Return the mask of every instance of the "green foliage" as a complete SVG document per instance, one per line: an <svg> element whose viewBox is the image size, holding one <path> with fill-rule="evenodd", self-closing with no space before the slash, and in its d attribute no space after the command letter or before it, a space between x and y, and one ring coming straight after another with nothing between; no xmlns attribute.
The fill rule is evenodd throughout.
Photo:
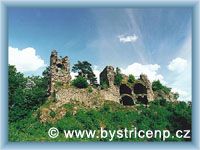
<svg viewBox="0 0 200 150"><path fill-rule="evenodd" d="M93 90L91 86L88 87L88 92L91 93L93 92Z"/></svg>
<svg viewBox="0 0 200 150"><path fill-rule="evenodd" d="M153 91L160 91L160 90L166 93L167 94L169 94L171 92L171 88L165 86L161 84L161 83L158 79L156 82L155 80L152 84L152 87Z"/></svg>
<svg viewBox="0 0 200 150"><path fill-rule="evenodd" d="M62 87L63 86L62 82L58 81L56 82L55 83L55 88L59 88L58 89Z"/></svg>
<svg viewBox="0 0 200 150"><path fill-rule="evenodd" d="M56 91L54 90L51 96L52 101L55 102L57 101L56 95Z"/></svg>
<svg viewBox="0 0 200 150"><path fill-rule="evenodd" d="M48 80L44 77L32 76L34 77L24 77L22 73L17 72L16 68L14 66L10 66L9 64L9 121L11 122L22 119L29 115L32 111L37 109L41 104L43 104L46 99L47 92ZM30 88L28 88L26 87L27 79L31 80L34 84L34 86Z"/></svg>
<svg viewBox="0 0 200 150"><path fill-rule="evenodd" d="M74 104L65 104L64 106L67 110L66 116L55 123L51 123L41 124L37 118L37 108L43 104L46 98L47 86L49 81L49 77L47 74L43 77L39 77L35 76L31 77L24 77L23 74L18 72L14 66L9 66L9 141L109 141L109 136L105 139L78 139L74 138L70 139L66 139L62 134L57 138L53 139L49 138L47 132L53 126L57 127L60 131L77 129L84 130L98 130L102 127L107 130L114 130L127 128L131 130L133 125L139 130L170 130L172 135L175 135L177 130L191 130L192 114L191 104L187 104L184 102L172 103L163 99L159 100L155 100L149 103L148 108L141 105L133 107L126 107L114 102L105 102L101 108L95 109L89 109L82 107L78 109L76 115L72 115L73 113ZM80 88L87 87L88 85L87 81L84 77L80 76L73 80L73 85ZM123 139L114 138L113 141L162 141L158 138L149 139L145 138L141 139L133 139L121 138ZM158 81L153 82L153 91L162 90L165 92L172 90L164 86ZM26 88L27 80L30 80L34 82L34 86L30 88ZM190 139L186 139L170 138L166 141L179 141L192 140ZM50 116L54 118L57 112L51 111ZM92 92L92 87L88 87L88 92ZM120 74L120 70L116 71Z"/></svg>
<svg viewBox="0 0 200 150"><path fill-rule="evenodd" d="M53 119L56 115L56 112L52 110L50 113L50 115Z"/></svg>
<svg viewBox="0 0 200 150"><path fill-rule="evenodd" d="M16 103L16 101L21 101L19 100L24 99L23 95L24 93L23 89L25 89L25 87L26 79L24 77L22 73L18 72L17 71L15 67L10 65L9 65L8 70L8 74L9 88L8 92L9 94L9 106L10 108L14 106ZM14 100L15 97L18 100Z"/></svg>
<svg viewBox="0 0 200 150"><path fill-rule="evenodd" d="M100 86L102 90L103 89L107 89L109 87L107 83L104 81L102 81Z"/></svg>
<svg viewBox="0 0 200 150"><path fill-rule="evenodd" d="M86 79L90 81L90 84L95 85L97 84L97 79L92 69L92 66L89 62L85 61L78 61L78 63L73 65L72 70L74 72L78 72L80 77L81 76L82 76L86 78Z"/></svg>
<svg viewBox="0 0 200 150"><path fill-rule="evenodd" d="M78 76L77 78L72 81L72 85L78 88L87 88L88 86L88 84L87 79L81 76Z"/></svg>
<svg viewBox="0 0 200 150"><path fill-rule="evenodd" d="M128 82L132 84L133 83L135 82L135 78L134 75L130 74L128 78Z"/></svg>
<svg viewBox="0 0 200 150"><path fill-rule="evenodd" d="M68 111L64 118L58 121L54 124L42 124L31 115L25 119L19 120L9 125L9 140L12 141L93 141L109 141L109 136L105 139L83 139L77 138L67 139L60 133L59 137L52 139L48 137L47 132L51 126L57 127L60 131L67 130L99 130L100 127L104 127L104 129L109 130L114 130L127 128L128 129L133 129L133 126L138 128L136 130L169 130L173 136L177 130L191 130L191 106L183 102L175 103L169 102L165 100L156 100L151 102L147 108L142 105L136 107L137 110L114 103L109 102L105 102L101 108L97 109L85 109L87 108L78 109L76 115L72 115L74 104L66 104L65 106ZM150 139L146 138L141 139L135 138L130 139L126 138L114 138L113 141L162 141L158 138L154 138ZM184 141L189 139L170 138L165 141Z"/></svg>
<svg viewBox="0 0 200 150"><path fill-rule="evenodd" d="M120 86L123 79L123 77L121 73L121 71L117 66L116 71L116 73L115 77L114 82L115 85Z"/></svg>
<svg viewBox="0 0 200 150"><path fill-rule="evenodd" d="M177 93L174 93L174 98L177 99L179 98L179 93L175 92Z"/></svg>
<svg viewBox="0 0 200 150"><path fill-rule="evenodd" d="M45 78L47 83L50 83L50 66L46 67L46 68L43 72L42 74L44 78Z"/></svg>

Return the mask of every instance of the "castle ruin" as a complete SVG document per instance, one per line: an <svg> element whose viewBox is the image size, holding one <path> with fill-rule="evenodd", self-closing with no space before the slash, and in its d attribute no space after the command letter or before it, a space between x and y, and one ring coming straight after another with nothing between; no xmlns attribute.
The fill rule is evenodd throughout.
<svg viewBox="0 0 200 150"><path fill-rule="evenodd" d="M66 84L70 84L69 83L71 79L70 72L70 67L69 58L66 56L63 58L58 57L57 51L55 50L54 49L51 53L50 60L50 82L49 93L52 94L54 92L56 92L56 90L55 86L58 84L62 84L62 85Z"/></svg>
<svg viewBox="0 0 200 150"><path fill-rule="evenodd" d="M108 85L110 87L114 86L114 84L115 72L114 67L110 66L106 66L102 72L100 74L100 83L101 85L104 84Z"/></svg>
<svg viewBox="0 0 200 150"><path fill-rule="evenodd" d="M154 93L152 89L152 85L147 76L148 75L142 74L140 75L139 79L135 80L135 81L132 85L125 83L121 83L121 85L117 87L114 83L116 73L114 67L110 66L106 66L100 74L100 85L105 84L109 87L106 89L97 88L93 88L93 93L88 93L87 90L74 88L75 87L70 86L71 77L70 74L70 64L69 59L66 55L64 58L60 58L55 50L53 50L50 57L50 77L49 92L51 96L53 93L57 93L58 101L70 102L72 100L70 99L75 99L79 101L90 103L90 99L107 100L114 101L122 104L123 105L131 106L137 104L137 103L148 104L148 102L152 101L159 95L158 93ZM57 90L57 84L64 85L70 85L68 86L64 86L69 88L65 89ZM127 80L129 76L122 74L123 78ZM170 100L174 100L171 95Z"/></svg>

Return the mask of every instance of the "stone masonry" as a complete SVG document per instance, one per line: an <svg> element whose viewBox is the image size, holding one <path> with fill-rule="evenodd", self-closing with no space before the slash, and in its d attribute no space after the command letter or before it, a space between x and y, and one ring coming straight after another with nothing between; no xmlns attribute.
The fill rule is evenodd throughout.
<svg viewBox="0 0 200 150"><path fill-rule="evenodd" d="M120 103L124 105L132 105L136 103L141 103L146 104L151 101L159 97L165 97L162 95L152 90L152 85L148 78L146 74L141 74L139 79L138 79L131 85L127 83L128 77L129 76L123 75L123 78L126 78L126 82L121 84L120 86L116 86L114 83L115 77L115 71L114 67L110 66L106 66L100 74L100 85L104 84L108 85L108 89L95 88L94 87L92 91L97 91L90 94L88 94L87 90L78 89L72 86L68 86L69 85L71 80L70 71L70 63L68 57L60 58L55 50L53 50L50 57L50 78L49 91L50 95L55 94L57 101L68 101L71 99L76 99L82 101L83 97L85 99L91 99L90 95L95 93L99 100L100 99L108 100L113 101ZM173 93L172 93L166 99L172 100L172 98L174 102L173 96ZM57 88L58 83L61 88ZM71 95L74 95L69 93L77 93L73 96ZM81 91L82 90L82 93L77 91ZM63 85L67 85L67 86L63 86Z"/></svg>
<svg viewBox="0 0 200 150"><path fill-rule="evenodd" d="M56 90L55 85L59 83L63 85L63 84L67 84L69 83L71 79L70 72L70 65L68 57L66 56L63 58L58 57L56 50L53 50L50 57L50 84L49 91L51 95Z"/></svg>
<svg viewBox="0 0 200 150"><path fill-rule="evenodd" d="M148 75L142 74L140 75L140 79L144 84L147 90L147 97L148 101L153 101L154 99L154 94L152 89L152 85L147 76Z"/></svg>
<svg viewBox="0 0 200 150"><path fill-rule="evenodd" d="M106 66L102 72L100 74L100 84L104 84L104 83L108 85L109 87L113 87L114 85L115 72L113 67L111 66Z"/></svg>

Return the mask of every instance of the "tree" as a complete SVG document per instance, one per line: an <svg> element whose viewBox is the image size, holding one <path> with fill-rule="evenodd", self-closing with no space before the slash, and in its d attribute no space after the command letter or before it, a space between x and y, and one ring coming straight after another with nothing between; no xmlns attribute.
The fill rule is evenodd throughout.
<svg viewBox="0 0 200 150"><path fill-rule="evenodd" d="M130 74L128 78L128 82L130 83L134 83L135 79L134 75Z"/></svg>
<svg viewBox="0 0 200 150"><path fill-rule="evenodd" d="M36 110L39 106L43 104L46 99L48 83L48 80L44 77L35 76L29 77L24 77L23 73L17 72L17 71L15 67L9 65L9 121L13 122L24 118L28 116L32 111ZM32 84L33 83L31 86L27 86L28 81L30 84L30 80Z"/></svg>
<svg viewBox="0 0 200 150"><path fill-rule="evenodd" d="M92 66L89 62L85 61L77 61L79 62L72 67L72 71L76 73L77 71L79 75L77 76L81 76L87 79L88 81L89 79L90 84L96 85L97 83L97 78L96 78L94 73L92 69Z"/></svg>
<svg viewBox="0 0 200 150"><path fill-rule="evenodd" d="M50 66L46 67L46 68L43 72L42 74L45 79L46 79L49 84L50 80Z"/></svg>
<svg viewBox="0 0 200 150"><path fill-rule="evenodd" d="M123 79L123 77L121 73L121 71L117 66L116 71L116 75L115 76L114 83L115 85L120 86L121 83Z"/></svg>
<svg viewBox="0 0 200 150"><path fill-rule="evenodd" d="M9 65L8 68L8 72L9 88L9 92L8 90L9 96L9 106L10 108L14 106L12 105L15 105L15 101L14 100L17 93L19 94L17 95L22 97L19 98L18 96L19 99L23 99L23 90L25 87L26 80L23 75L22 73L18 72L17 71L15 67L16 66Z"/></svg>

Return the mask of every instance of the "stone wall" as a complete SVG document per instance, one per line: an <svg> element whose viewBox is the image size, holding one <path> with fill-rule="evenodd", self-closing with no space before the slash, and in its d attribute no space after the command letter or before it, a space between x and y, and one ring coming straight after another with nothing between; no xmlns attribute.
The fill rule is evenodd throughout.
<svg viewBox="0 0 200 150"><path fill-rule="evenodd" d="M143 82L147 90L147 97L148 101L153 101L154 99L154 94L152 89L152 85L147 76L148 75L142 74L141 73L140 78L139 80Z"/></svg>
<svg viewBox="0 0 200 150"><path fill-rule="evenodd" d="M114 82L115 74L114 67L110 66L106 66L102 72L100 74L100 84L106 84L110 87L114 86Z"/></svg>
<svg viewBox="0 0 200 150"><path fill-rule="evenodd" d="M130 84L127 84L128 80L128 76L122 74L123 78L123 82L120 87L114 85L115 75L116 75L114 67L110 66L106 66L102 72L100 74L100 85L105 84L109 87L105 89L95 88L93 90L93 94L98 95L99 100L103 99L113 101L124 104L125 103L127 104L141 102L145 104L157 98L165 98L170 100L171 101L175 101L173 93L171 93L168 95L162 93L154 92L153 93L152 86L152 85L148 78L146 74L141 74L139 78L130 86ZM91 94L87 90L81 89L72 88L72 86L68 86L69 84L71 79L70 72L70 66L69 59L67 56L63 58L60 58L55 50L53 50L50 57L50 78L49 91L50 95L55 94L55 93L62 98L57 98L60 100L65 102L70 100L71 99L76 99L79 101L88 101L85 103L89 103L88 99L89 100L93 99ZM58 84L61 88L61 92L60 90L59 92L60 88L57 88ZM62 89L62 87L68 87L68 89ZM67 85L67 86L63 86L63 85ZM98 101L98 99L95 100Z"/></svg>
<svg viewBox="0 0 200 150"><path fill-rule="evenodd" d="M69 83L71 79L70 72L70 65L68 57L66 56L63 58L58 57L56 50L53 50L50 57L50 82L49 93L51 94L56 91L56 88L57 84L67 84Z"/></svg>
<svg viewBox="0 0 200 150"><path fill-rule="evenodd" d="M90 87L92 90L89 92L88 88L84 89L79 89L74 87L70 87L68 88L59 90L56 94L55 96L56 98L56 107L59 107L63 105L63 104L70 103L74 101L81 103L84 106L91 108L100 106L105 100L112 101L119 103L120 96L119 91L120 90L116 87L114 87L106 89L103 90Z"/></svg>

